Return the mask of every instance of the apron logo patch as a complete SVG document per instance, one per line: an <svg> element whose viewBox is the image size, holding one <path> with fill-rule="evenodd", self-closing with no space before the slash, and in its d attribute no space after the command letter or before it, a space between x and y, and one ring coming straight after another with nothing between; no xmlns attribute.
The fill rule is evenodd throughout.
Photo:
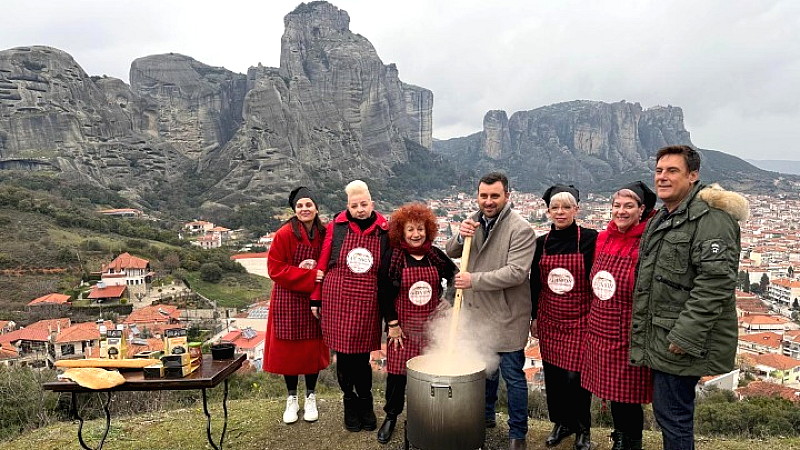
<svg viewBox="0 0 800 450"><path fill-rule="evenodd" d="M416 281L410 288L408 294L409 299L414 305L418 306L422 306L428 303L431 299L433 290L431 285L425 281Z"/></svg>
<svg viewBox="0 0 800 450"><path fill-rule="evenodd" d="M346 258L348 268L354 273L360 274L369 271L373 264L373 256L368 249L361 247L351 249Z"/></svg>
<svg viewBox="0 0 800 450"><path fill-rule="evenodd" d="M304 269L313 269L316 267L317 263L314 259L308 259L301 261L298 267Z"/></svg>
<svg viewBox="0 0 800 450"><path fill-rule="evenodd" d="M614 277L610 272L603 270L596 273L592 280L592 288L593 292L597 298L604 301L610 299L614 296L616 289L616 283Z"/></svg>
<svg viewBox="0 0 800 450"><path fill-rule="evenodd" d="M563 294L572 290L575 284L574 277L569 270L562 268L555 268L549 272L547 279L547 284L551 291L557 294Z"/></svg>

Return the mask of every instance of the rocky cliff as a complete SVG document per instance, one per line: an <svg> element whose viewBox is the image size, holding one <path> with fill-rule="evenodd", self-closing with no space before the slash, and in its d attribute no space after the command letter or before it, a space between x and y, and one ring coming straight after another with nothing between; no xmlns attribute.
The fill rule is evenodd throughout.
<svg viewBox="0 0 800 450"><path fill-rule="evenodd" d="M401 82L395 64L384 65L368 39L350 31L348 14L325 1L300 5L285 17L279 68L252 67L248 72L247 81L249 89L244 100L242 126L223 149L206 152L200 162L204 168L227 163L227 174L212 190L211 197L226 203L238 202L246 198L271 196L282 199L294 181L318 187L326 185L339 189L349 180L357 177L382 178L389 176L393 165L409 160L405 139L429 148L432 141L432 116L433 96L431 91Z"/></svg>
<svg viewBox="0 0 800 450"><path fill-rule="evenodd" d="M637 179L651 179L655 153L660 148L667 145L693 145L684 126L682 108L670 106L644 109L637 103L620 102L612 104L592 101L572 101L514 113L508 119L505 111L490 111L484 116L484 131L466 137L434 142L434 149L450 158L464 170L471 169L478 172L495 169L506 170L517 189L537 192L556 182L573 183L580 187L595 190L608 190L622 182ZM705 151L701 175L705 179L741 181L743 176L748 179L768 182L773 177L735 157L719 159L717 152Z"/></svg>
<svg viewBox="0 0 800 450"><path fill-rule="evenodd" d="M114 186L134 200L140 199L141 187L152 183L167 182L180 176L186 159L168 143L140 132L133 119L130 106L135 97L120 80L91 77L65 52L50 47L34 46L16 48L0 52L0 169L45 170L59 172L65 179L75 179L105 187ZM104 87L117 93L112 95Z"/></svg>
<svg viewBox="0 0 800 450"><path fill-rule="evenodd" d="M0 53L0 169L51 170L104 186L125 186L134 200L168 186L169 181L188 177L212 185L200 197L230 206L247 201L275 198L280 200L297 183L341 189L346 181L358 177L381 179L391 175L393 166L407 162L410 144L431 147L433 95L429 90L401 82L396 65L383 63L369 40L349 30L349 14L324 1L300 5L286 16L279 68L253 67L244 75L201 63L190 57L173 53L140 58L131 63L130 86L114 78L89 77L67 53L48 47L15 48Z"/></svg>
<svg viewBox="0 0 800 450"><path fill-rule="evenodd" d="M142 99L142 107L135 120L141 132L160 137L169 142L184 155L198 161L205 152L212 151L226 144L242 125L242 109L247 87L247 76L229 71L223 68L209 66L183 55L171 53L144 57L134 60L130 70L131 90Z"/></svg>

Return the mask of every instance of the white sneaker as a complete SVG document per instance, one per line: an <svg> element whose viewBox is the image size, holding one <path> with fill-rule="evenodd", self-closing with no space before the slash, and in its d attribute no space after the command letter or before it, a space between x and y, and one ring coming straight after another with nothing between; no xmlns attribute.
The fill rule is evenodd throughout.
<svg viewBox="0 0 800 450"><path fill-rule="evenodd" d="M296 422L298 419L299 404L297 395L289 395L287 398L286 407L285 411L283 415L283 421L288 424Z"/></svg>
<svg viewBox="0 0 800 450"><path fill-rule="evenodd" d="M304 405L304 420L308 422L313 422L318 420L318 412L315 394L311 393L306 397Z"/></svg>

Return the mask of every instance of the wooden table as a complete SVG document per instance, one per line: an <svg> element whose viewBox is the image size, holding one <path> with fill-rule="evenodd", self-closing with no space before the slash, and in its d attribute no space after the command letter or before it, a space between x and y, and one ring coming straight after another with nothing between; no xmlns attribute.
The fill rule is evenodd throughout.
<svg viewBox="0 0 800 450"><path fill-rule="evenodd" d="M229 376L241 367L246 358L246 354L240 354L229 360L213 360L210 355L204 355L203 363L199 369L184 378L172 379L163 378L157 379L144 379L142 370L121 372L127 382L110 389L96 390L83 387L72 381L56 381L43 384L43 389L58 392L70 392L72 397L72 413L79 420L78 439L81 447L87 450L94 450L87 446L82 437L83 418L78 414L76 394L85 393L106 392L106 400L103 406L106 417L106 428L96 450L102 449L110 427L110 416L109 405L112 393L119 391L148 391L171 390L202 390L204 413L207 418L207 434L208 442L214 450L221 450L227 428L228 413L227 409L228 381ZM211 416L208 410L206 389L216 387L222 381L224 385L223 405L224 421L219 443L215 443L211 434Z"/></svg>

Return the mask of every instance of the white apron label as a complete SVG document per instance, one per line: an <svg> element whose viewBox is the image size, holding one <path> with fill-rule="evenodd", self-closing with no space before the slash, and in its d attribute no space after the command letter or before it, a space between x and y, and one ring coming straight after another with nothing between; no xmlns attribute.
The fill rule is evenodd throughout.
<svg viewBox="0 0 800 450"><path fill-rule="evenodd" d="M547 284L551 291L557 294L563 294L572 290L574 286L574 277L567 269L561 268L555 268L548 273Z"/></svg>
<svg viewBox="0 0 800 450"><path fill-rule="evenodd" d="M422 306L428 303L431 299L433 290L431 285L425 281L418 281L411 286L409 290L408 296L410 300L413 304L418 306Z"/></svg>
<svg viewBox="0 0 800 450"><path fill-rule="evenodd" d="M592 288L595 295L601 300L608 300L614 296L616 289L616 283L612 273L602 270L596 273L592 281Z"/></svg>
<svg viewBox="0 0 800 450"><path fill-rule="evenodd" d="M350 251L347 256L347 263L348 267L352 272L360 274L369 271L373 264L373 257L371 253L368 249L362 247L358 247L351 250Z"/></svg>
<svg viewBox="0 0 800 450"><path fill-rule="evenodd" d="M299 268L308 269L314 269L316 266L317 262L313 259L305 259L307 260L303 260L299 265Z"/></svg>

